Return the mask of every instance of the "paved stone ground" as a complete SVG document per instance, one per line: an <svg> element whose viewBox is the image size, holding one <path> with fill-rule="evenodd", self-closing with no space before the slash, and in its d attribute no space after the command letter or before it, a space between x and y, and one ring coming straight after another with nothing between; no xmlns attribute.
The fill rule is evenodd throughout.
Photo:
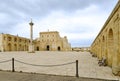
<svg viewBox="0 0 120 81"><path fill-rule="evenodd" d="M117 80L119 79L119 77L112 74L112 71L110 67L99 67L97 61L98 63L97 58L93 58L90 54L91 53L85 52L51 52L45 51L47 52L41 51L39 52L34 53L20 52L1 52L0 55L0 62L3 61L8 60L12 58L16 58L14 59L27 63L35 64L40 65L53 65L67 63L72 62L76 62L74 61L79 60L79 76L82 77L96 78L100 79ZM15 70L18 71L29 72L33 72L45 74L63 75L68 76L75 76L76 72L75 74L76 64L74 63L69 65L61 66L51 67L47 67L33 66L20 63L19 63L15 61ZM10 62L2 63L0 63L0 69L5 70L11 70L11 65L12 67L11 60Z"/></svg>
<svg viewBox="0 0 120 81"><path fill-rule="evenodd" d="M68 76L60 76L50 75L36 74L21 73L16 72L12 73L14 72L8 72L0 71L0 81L119 81L117 80L106 80L100 79L86 78L79 77L79 78Z"/></svg>

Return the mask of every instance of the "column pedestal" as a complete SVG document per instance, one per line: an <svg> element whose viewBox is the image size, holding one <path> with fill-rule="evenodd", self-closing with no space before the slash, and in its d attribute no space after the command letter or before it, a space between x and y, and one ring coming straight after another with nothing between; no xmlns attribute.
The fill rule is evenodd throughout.
<svg viewBox="0 0 120 81"><path fill-rule="evenodd" d="M28 53L35 53L34 46L35 45L31 44L30 43Z"/></svg>

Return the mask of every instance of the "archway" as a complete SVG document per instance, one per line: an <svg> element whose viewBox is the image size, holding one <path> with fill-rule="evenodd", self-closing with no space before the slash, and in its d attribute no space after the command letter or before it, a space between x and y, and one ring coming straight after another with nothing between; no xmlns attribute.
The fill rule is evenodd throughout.
<svg viewBox="0 0 120 81"><path fill-rule="evenodd" d="M113 30L111 29L109 29L108 36L108 65L111 66L112 66L112 62L113 56L112 58L113 54L114 45L114 41L113 37L114 39L113 34Z"/></svg>
<svg viewBox="0 0 120 81"><path fill-rule="evenodd" d="M14 44L14 50L17 51L17 46L18 45Z"/></svg>
<svg viewBox="0 0 120 81"><path fill-rule="evenodd" d="M104 56L105 58L105 37L103 35L102 40L102 52L101 50L102 54L102 58Z"/></svg>
<svg viewBox="0 0 120 81"><path fill-rule="evenodd" d="M50 46L48 45L47 44L46 50L49 51L50 50Z"/></svg>
<svg viewBox="0 0 120 81"><path fill-rule="evenodd" d="M58 51L62 50L61 49L59 45L58 47Z"/></svg>
<svg viewBox="0 0 120 81"><path fill-rule="evenodd" d="M20 43L19 47L19 51L21 51L21 47L22 47Z"/></svg>
<svg viewBox="0 0 120 81"><path fill-rule="evenodd" d="M37 51L39 51L39 47L37 47Z"/></svg>
<svg viewBox="0 0 120 81"><path fill-rule="evenodd" d="M107 51L106 38L104 35L102 38L102 57L106 59L106 64L108 64L108 53L107 52L109 51Z"/></svg>
<svg viewBox="0 0 120 81"><path fill-rule="evenodd" d="M10 42L8 45L8 51L12 51Z"/></svg>
<svg viewBox="0 0 120 81"><path fill-rule="evenodd" d="M24 49L24 51L27 51L27 46L25 44Z"/></svg>
<svg viewBox="0 0 120 81"><path fill-rule="evenodd" d="M99 38L98 43L98 50L99 48L98 53L98 57L101 61L102 58L102 54L101 47L101 40Z"/></svg>

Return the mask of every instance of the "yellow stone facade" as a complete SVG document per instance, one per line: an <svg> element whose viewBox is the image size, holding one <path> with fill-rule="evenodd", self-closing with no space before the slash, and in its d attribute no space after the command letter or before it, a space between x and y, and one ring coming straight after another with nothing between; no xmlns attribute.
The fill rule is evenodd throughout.
<svg viewBox="0 0 120 81"><path fill-rule="evenodd" d="M71 51L71 45L69 44L66 36L62 38L61 36L60 38L59 32L55 31L48 31L46 32L40 32L40 37L38 38L34 41L35 43L35 50L38 51Z"/></svg>
<svg viewBox="0 0 120 81"><path fill-rule="evenodd" d="M8 34L0 34L0 51L4 52L5 51L28 51L28 47L30 40L26 38L22 37L17 36L19 35L16 36Z"/></svg>
<svg viewBox="0 0 120 81"><path fill-rule="evenodd" d="M99 58L97 59L102 59L104 56L107 60L107 62L106 62L108 66L112 67L112 70L114 74L119 74L120 72L120 2L119 0L116 6L109 17L105 23L103 27L94 41L91 46L91 52Z"/></svg>
<svg viewBox="0 0 120 81"><path fill-rule="evenodd" d="M55 31L51 31L47 32L42 32L40 33L40 37L34 40L33 41L35 51L71 51L71 45L69 44L66 36L62 38L61 36L60 38L59 32ZM17 36L19 35L16 36L8 34L0 34L0 50L1 52L10 51L28 51L28 50L30 43L30 39L22 37Z"/></svg>

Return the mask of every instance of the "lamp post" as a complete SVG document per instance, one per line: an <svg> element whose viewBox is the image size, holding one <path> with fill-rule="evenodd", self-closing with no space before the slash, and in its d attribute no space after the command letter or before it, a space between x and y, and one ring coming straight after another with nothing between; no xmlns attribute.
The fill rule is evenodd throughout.
<svg viewBox="0 0 120 81"><path fill-rule="evenodd" d="M32 22L32 18L30 24L29 22L30 28L30 42L29 49L29 53L34 53L35 51L34 50L33 37L33 27L34 23Z"/></svg>

